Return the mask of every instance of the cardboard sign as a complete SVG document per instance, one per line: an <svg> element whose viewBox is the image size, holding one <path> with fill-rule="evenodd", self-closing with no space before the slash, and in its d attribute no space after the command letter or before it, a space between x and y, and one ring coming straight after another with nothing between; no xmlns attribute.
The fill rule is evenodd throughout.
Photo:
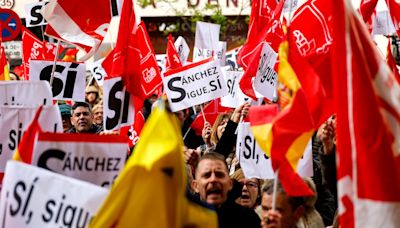
<svg viewBox="0 0 400 228"><path fill-rule="evenodd" d="M10 106L25 106L36 107L40 105L52 105L52 94L51 89L48 82L44 81L0 81L0 105Z"/></svg>
<svg viewBox="0 0 400 228"><path fill-rule="evenodd" d="M0 135L0 173L4 172L4 168L7 160L11 159L15 151L18 147L19 142L21 139L23 134L26 130L33 119L36 112L37 108L31 107L16 107L0 106L0 124L1 128ZM43 110L39 118L39 122L42 130L49 132L63 132L61 116L58 106L44 106Z"/></svg>
<svg viewBox="0 0 400 228"><path fill-rule="evenodd" d="M46 1L42 1L42 2L33 3L29 4L25 4L25 8L26 22L26 27L30 27L46 25L48 23L47 22L44 18L41 13L41 10L43 6L48 4L50 2Z"/></svg>
<svg viewBox="0 0 400 228"><path fill-rule="evenodd" d="M34 165L60 174L85 181L104 187L110 188L112 184L124 166L127 153L127 138L114 135L77 134L64 134L40 133L33 154L32 165Z"/></svg>
<svg viewBox="0 0 400 228"><path fill-rule="evenodd" d="M277 74L274 69L274 66L276 62L277 57L277 53L265 42L260 56L258 68L254 82L254 89L268 99L268 100L273 101L274 97L274 94L276 90L277 82Z"/></svg>
<svg viewBox="0 0 400 228"><path fill-rule="evenodd" d="M102 58L96 61L92 64L91 64L89 68L91 73L99 86L103 86L104 80L104 79L107 75L107 74L102 66L102 61L103 63L104 58Z"/></svg>
<svg viewBox="0 0 400 228"><path fill-rule="evenodd" d="M1 224L5 227L17 227L21 228L26 227L87 227L90 221L105 199L108 193L106 189L99 187L95 185L64 176L36 167L22 163L13 161L8 161L6 169L6 174L3 183L3 188L1 193L0 208L0 218Z"/></svg>
<svg viewBox="0 0 400 228"><path fill-rule="evenodd" d="M56 62L56 65L52 87L53 98L59 100L64 100L85 101L85 94L86 80L85 82L86 68L85 63L69 62ZM44 80L50 82L51 74L53 66L53 61L31 60L30 63L30 81L37 81Z"/></svg>
<svg viewBox="0 0 400 228"><path fill-rule="evenodd" d="M135 111L134 104L134 99L126 90L123 84L121 77L114 77L112 78L108 78L104 81L103 90L103 126L105 130L116 130L123 126L131 125L134 121L134 115Z"/></svg>
<svg viewBox="0 0 400 228"><path fill-rule="evenodd" d="M250 128L249 122L239 123L238 130L238 134L236 148L236 155L239 160L242 169L246 178L274 179L274 174L270 158L265 154L257 144L253 135ZM297 171L299 175L304 177L313 175L312 156L311 139L306 148L303 156L300 160L298 164Z"/></svg>
<svg viewBox="0 0 400 228"><path fill-rule="evenodd" d="M235 108L241 105L250 99L240 90L239 84L240 80L243 75L243 71L228 71L222 70L228 89L228 95L225 96L221 98L221 105L224 107Z"/></svg>
<svg viewBox="0 0 400 228"><path fill-rule="evenodd" d="M174 44L175 47L179 55L179 57L181 61L182 65L185 65L187 61L190 51L190 49L187 43L183 37L181 36L179 36L176 40Z"/></svg>
<svg viewBox="0 0 400 228"><path fill-rule="evenodd" d="M219 36L220 29L220 25L218 24L209 23L197 21L196 24L195 42L194 46L193 59L194 62L199 61L206 58L211 57L216 50L218 50Z"/></svg>
<svg viewBox="0 0 400 228"><path fill-rule="evenodd" d="M218 62L211 59L206 60L191 64L175 70L171 70L165 73L165 75L163 79L164 87L172 111L177 111L215 99L226 95L228 91L225 80L223 76Z"/></svg>

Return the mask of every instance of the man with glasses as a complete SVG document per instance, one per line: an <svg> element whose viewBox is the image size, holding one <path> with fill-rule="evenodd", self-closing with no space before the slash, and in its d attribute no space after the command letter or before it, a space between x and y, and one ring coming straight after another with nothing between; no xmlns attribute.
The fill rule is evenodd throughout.
<svg viewBox="0 0 400 228"><path fill-rule="evenodd" d="M73 126L68 132L69 133L87 133L98 134L103 131L102 127L97 125L93 124L93 115L90 104L89 104L85 102L76 102L72 107L72 113L71 122Z"/></svg>

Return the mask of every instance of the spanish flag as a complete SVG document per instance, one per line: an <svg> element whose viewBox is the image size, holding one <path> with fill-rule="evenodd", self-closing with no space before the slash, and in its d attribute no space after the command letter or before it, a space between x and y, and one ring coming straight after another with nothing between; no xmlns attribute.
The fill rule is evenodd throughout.
<svg viewBox="0 0 400 228"><path fill-rule="evenodd" d="M0 64L0 81L5 80L10 80L8 64L7 61L4 49L5 48L1 47Z"/></svg>
<svg viewBox="0 0 400 228"><path fill-rule="evenodd" d="M174 115L163 108L156 108L152 112L141 133L139 142L136 146L132 155L111 190L109 195L92 221L90 227L194 227L218 227L217 216L215 212L194 204L185 197L187 182L183 156L183 143L178 120Z"/></svg>
<svg viewBox="0 0 400 228"><path fill-rule="evenodd" d="M34 146L37 140L38 135L41 131L39 120L40 115L43 109L43 106L40 106L36 112L33 120L23 135L22 139L21 140L18 145L18 147L14 154L13 159L14 160L20 161L26 163L31 164L32 160L32 156L34 148Z"/></svg>

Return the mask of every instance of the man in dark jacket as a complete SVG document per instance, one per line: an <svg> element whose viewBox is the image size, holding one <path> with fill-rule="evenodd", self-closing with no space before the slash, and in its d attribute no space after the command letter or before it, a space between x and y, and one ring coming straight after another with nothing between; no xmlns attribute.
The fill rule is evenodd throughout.
<svg viewBox="0 0 400 228"><path fill-rule="evenodd" d="M195 180L193 180L192 185L195 192L199 194L201 200L215 207L218 215L219 227L260 227L260 220L256 213L252 209L246 208L234 202L235 199L230 199L229 194L233 187L233 181L228 174L228 168L223 156L220 154L212 152L213 153L208 153L201 157L195 172Z"/></svg>
<svg viewBox="0 0 400 228"><path fill-rule="evenodd" d="M102 127L96 126L98 125L93 124L93 115L90 104L89 104L85 102L76 102L72 107L72 113L71 122L73 126L68 132L69 133L90 133L97 134L103 131Z"/></svg>

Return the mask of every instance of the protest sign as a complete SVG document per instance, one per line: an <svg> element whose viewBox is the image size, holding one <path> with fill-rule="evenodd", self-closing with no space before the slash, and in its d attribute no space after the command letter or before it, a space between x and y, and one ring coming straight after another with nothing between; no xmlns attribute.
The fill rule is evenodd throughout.
<svg viewBox="0 0 400 228"><path fill-rule="evenodd" d="M171 109L174 112L218 98L227 94L228 90L223 76L218 62L211 59L207 59L202 61L190 64L180 68L166 72L163 79L164 87Z"/></svg>
<svg viewBox="0 0 400 228"><path fill-rule="evenodd" d="M157 64L160 70L161 74L163 74L166 70L166 54L157 54L156 57Z"/></svg>
<svg viewBox="0 0 400 228"><path fill-rule="evenodd" d="M54 172L98 185L104 187L110 188L112 184L124 166L127 153L128 139L125 137L114 135L77 134L67 134L39 133L37 144L36 143L33 153L32 165L47 169Z"/></svg>
<svg viewBox="0 0 400 228"><path fill-rule="evenodd" d="M276 62L277 57L277 53L264 41L264 45L260 55L260 59L255 79L254 80L254 88L256 92L258 92L268 99L268 100L273 101L274 97L274 93L276 93L277 79L277 74L274 69L274 66Z"/></svg>
<svg viewBox="0 0 400 228"><path fill-rule="evenodd" d="M250 99L240 90L239 85L240 80L243 75L243 71L229 71L222 70L228 89L228 93L225 97L221 97L221 105L224 107L236 108Z"/></svg>
<svg viewBox="0 0 400 228"><path fill-rule="evenodd" d="M390 16L389 11L379 11L381 12L377 12L376 15L373 25L373 35L390 35L396 32L395 28Z"/></svg>
<svg viewBox="0 0 400 228"><path fill-rule="evenodd" d="M275 178L274 173L272 167L271 160L262 150L257 144L253 135L250 129L250 125L247 121L239 124L238 129L238 134L236 148L236 155L239 160L242 169L246 178L250 178L271 179ZM311 139L304 152L303 157L299 161L298 165L297 170L300 176L313 176L312 156Z"/></svg>
<svg viewBox="0 0 400 228"><path fill-rule="evenodd" d="M104 59L105 58L102 58L96 61L92 64L89 67L91 73L99 86L103 86L104 80L104 79L107 75L103 67L102 68L102 63Z"/></svg>
<svg viewBox="0 0 400 228"><path fill-rule="evenodd" d="M197 23L196 21L196 26L195 41L193 55L193 62L199 61L206 58L213 56L214 52L219 49L218 48L219 38L220 26L219 24L215 24L203 22L198 21Z"/></svg>
<svg viewBox="0 0 400 228"><path fill-rule="evenodd" d="M228 65L230 68L230 70L239 70L240 67L237 62L238 56L238 54L242 46L228 51L226 53L225 61L226 61L225 65Z"/></svg>
<svg viewBox="0 0 400 228"><path fill-rule="evenodd" d="M26 27L30 27L46 25L48 23L47 22L44 18L41 13L41 10L43 6L48 4L50 2L46 1L42 1L34 3L26 4L25 3Z"/></svg>
<svg viewBox="0 0 400 228"><path fill-rule="evenodd" d="M0 106L0 124L1 128L0 135L0 173L4 173L4 168L7 160L11 159L14 153L18 146L23 134L33 119L36 112L37 108L31 107L16 107ZM39 120L40 126L43 131L52 132L62 132L63 130L60 112L58 106L44 106L41 114Z"/></svg>
<svg viewBox="0 0 400 228"><path fill-rule="evenodd" d="M177 51L182 64L185 65L187 61L190 51L190 49L187 43L183 37L181 36L179 36L176 40L174 44L175 47Z"/></svg>
<svg viewBox="0 0 400 228"><path fill-rule="evenodd" d="M216 51L215 58L218 62L219 60L220 66L225 66L226 51L227 47L227 42L223 41L219 41L218 44L218 49Z"/></svg>
<svg viewBox="0 0 400 228"><path fill-rule="evenodd" d="M135 110L134 105L134 101L133 97L127 92L123 84L121 77L115 77L111 78L107 78L104 82L103 89L103 126L105 130L116 130L123 126L132 124L134 119L134 112Z"/></svg>
<svg viewBox="0 0 400 228"><path fill-rule="evenodd" d="M85 101L85 93L84 93L86 85L85 77L86 71L85 63L69 62L57 62L56 64L52 86L53 99L64 100ZM34 81L38 81L43 80L50 82L53 65L53 61L31 60L30 63L30 80Z"/></svg>
<svg viewBox="0 0 400 228"><path fill-rule="evenodd" d="M3 183L3 188L1 193L0 208L0 220L3 227L83 227L87 227L93 216L100 207L108 193L106 189L99 187L95 185L57 174L37 167L14 161L8 161L6 169L6 174Z"/></svg>
<svg viewBox="0 0 400 228"><path fill-rule="evenodd" d="M0 105L10 106L26 106L35 107L41 105L48 105L52 104L52 94L51 89L48 82L44 81L2 81L0 84Z"/></svg>

